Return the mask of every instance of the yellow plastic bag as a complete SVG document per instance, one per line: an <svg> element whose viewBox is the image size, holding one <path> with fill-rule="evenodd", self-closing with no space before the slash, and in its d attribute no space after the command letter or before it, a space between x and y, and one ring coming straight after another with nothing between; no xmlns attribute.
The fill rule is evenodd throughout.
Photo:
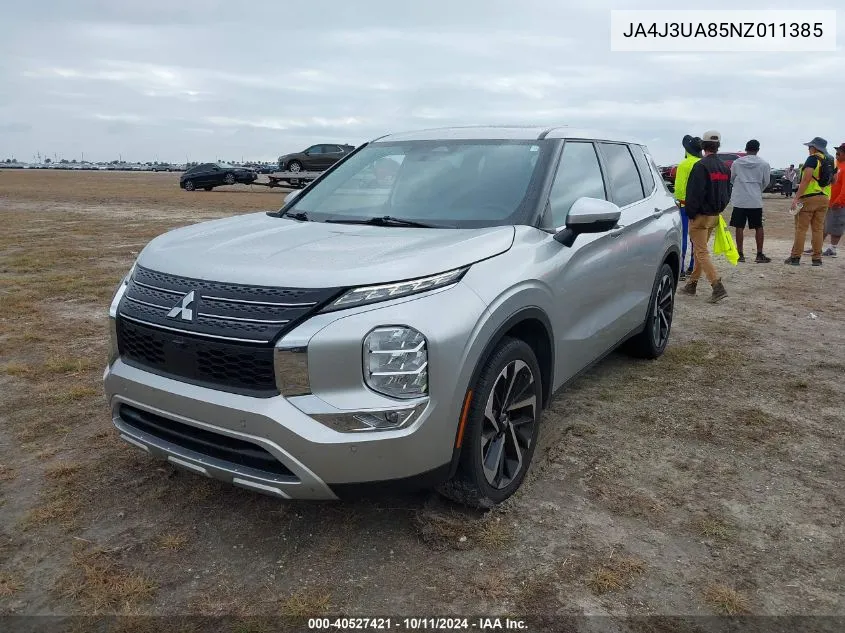
<svg viewBox="0 0 845 633"><path fill-rule="evenodd" d="M714 255L724 255L728 262L735 266L738 264L739 254L732 237L729 232L725 221L723 217L719 214L719 221L715 231L713 250Z"/></svg>

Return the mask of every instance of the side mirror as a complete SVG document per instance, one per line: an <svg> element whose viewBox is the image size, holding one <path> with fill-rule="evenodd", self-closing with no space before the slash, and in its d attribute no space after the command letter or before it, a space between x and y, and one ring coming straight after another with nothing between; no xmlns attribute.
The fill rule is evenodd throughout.
<svg viewBox="0 0 845 633"><path fill-rule="evenodd" d="M615 227L621 216L621 210L617 205L606 200L587 197L580 197L573 203L566 220L566 227L554 235L554 239L565 246L572 246L577 236L581 234L606 232Z"/></svg>
<svg viewBox="0 0 845 633"><path fill-rule="evenodd" d="M284 203L287 204L292 201L296 199L295 198L299 196L301 192L301 190L293 190L286 195L284 199Z"/></svg>

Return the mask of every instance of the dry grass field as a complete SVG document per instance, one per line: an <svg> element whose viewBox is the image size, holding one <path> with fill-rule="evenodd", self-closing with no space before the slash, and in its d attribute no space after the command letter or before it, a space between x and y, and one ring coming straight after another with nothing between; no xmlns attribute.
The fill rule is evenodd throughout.
<svg viewBox="0 0 845 633"><path fill-rule="evenodd" d="M661 360L644 363L615 354L559 393L546 415L535 460L523 490L504 506L485 514L460 509L427 492L342 503L285 503L179 471L124 444L114 434L100 386L107 348L106 311L116 285L146 241L171 228L231 214L279 208L282 192L241 186L207 192L181 192L174 174L0 171L0 614L87 614L228 615L237 620L269 615L356 614L598 614L613 615L844 614L845 385L845 258L826 260L823 268L783 266L792 229L783 198L766 200L769 265L719 263L730 297L715 307L702 297L679 299L670 348Z"/></svg>

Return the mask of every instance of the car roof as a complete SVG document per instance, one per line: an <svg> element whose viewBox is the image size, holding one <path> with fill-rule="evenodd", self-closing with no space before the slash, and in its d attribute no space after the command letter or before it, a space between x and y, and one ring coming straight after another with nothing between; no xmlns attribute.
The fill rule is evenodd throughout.
<svg viewBox="0 0 845 633"><path fill-rule="evenodd" d="M642 143L623 134L597 130L562 126L503 126L471 126L436 128L404 132L386 135L374 140L380 142L396 141L437 140L483 140L487 139L504 140L540 140L545 138L554 139L583 139L611 141L638 144Z"/></svg>

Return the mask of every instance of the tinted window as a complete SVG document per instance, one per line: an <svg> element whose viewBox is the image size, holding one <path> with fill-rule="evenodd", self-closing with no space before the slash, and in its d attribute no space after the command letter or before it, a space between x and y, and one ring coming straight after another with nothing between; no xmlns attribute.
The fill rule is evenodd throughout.
<svg viewBox="0 0 845 633"><path fill-rule="evenodd" d="M606 194L599 161L593 143L583 142L566 142L549 199L554 226L559 227L563 226L572 204L580 197L588 197L606 199Z"/></svg>
<svg viewBox="0 0 845 633"><path fill-rule="evenodd" d="M313 146L304 152L310 155L318 154L322 154L323 152L322 146L316 145L317 146Z"/></svg>
<svg viewBox="0 0 845 633"><path fill-rule="evenodd" d="M642 184L647 196L649 194L654 190L654 178L648 161L642 147L638 145L632 145L630 148L632 152L638 169L640 173Z"/></svg>
<svg viewBox="0 0 845 633"><path fill-rule="evenodd" d="M614 202L621 207L643 199L644 195L638 172L630 151L626 145L619 144L601 143L602 152L606 162L612 187Z"/></svg>

